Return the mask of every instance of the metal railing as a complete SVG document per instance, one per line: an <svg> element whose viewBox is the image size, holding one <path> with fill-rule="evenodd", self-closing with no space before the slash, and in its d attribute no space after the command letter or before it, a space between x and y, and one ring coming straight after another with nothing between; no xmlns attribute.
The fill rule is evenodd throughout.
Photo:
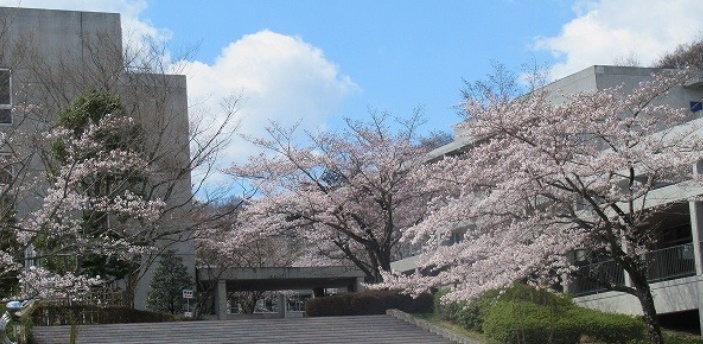
<svg viewBox="0 0 703 344"><path fill-rule="evenodd" d="M568 288L571 293L575 296L581 296L603 292L609 290L601 284L595 281L607 281L611 284L618 285L624 285L625 281L625 274L623 268L618 265L612 260L607 260L579 267L579 273L584 276L591 276L591 278L577 278L571 281Z"/></svg>
<svg viewBox="0 0 703 344"><path fill-rule="evenodd" d="M692 243L679 245L651 251L641 256L646 270L647 278L649 282L656 282L680 278L695 275L695 262ZM579 269L580 274L591 278L576 278L569 285L569 291L575 296L580 296L598 293L608 290L595 280L602 281L607 281L612 284L619 285L625 285L624 270L611 260L609 260L582 266Z"/></svg>
<svg viewBox="0 0 703 344"><path fill-rule="evenodd" d="M693 243L685 244L652 251L642 256L646 266L647 278L649 282L655 282L673 279L695 275L695 264Z"/></svg>

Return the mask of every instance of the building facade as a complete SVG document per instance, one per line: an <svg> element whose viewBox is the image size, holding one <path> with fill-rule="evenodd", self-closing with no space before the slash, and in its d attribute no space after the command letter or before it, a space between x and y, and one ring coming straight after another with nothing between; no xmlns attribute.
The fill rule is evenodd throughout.
<svg viewBox="0 0 703 344"><path fill-rule="evenodd" d="M125 53L119 14L4 7L0 7L0 93L0 127L6 138L3 155L23 152L26 159L3 168L3 178L26 178L44 173L45 162L34 134L44 133L54 125L58 111L66 106L74 96L88 89L95 89L119 96L129 115L141 124L145 132L146 146L156 172L155 181L148 191L152 196L165 200L167 204L158 247L172 247L182 257L191 274L195 275L195 256L188 215L192 198L190 174L189 131L186 76L167 74L151 61ZM133 293L134 306L143 310L153 269L143 269L139 275ZM41 203L41 192L24 197L16 196L18 213L28 213L38 208ZM144 257L145 262L155 260L155 256Z"/></svg>

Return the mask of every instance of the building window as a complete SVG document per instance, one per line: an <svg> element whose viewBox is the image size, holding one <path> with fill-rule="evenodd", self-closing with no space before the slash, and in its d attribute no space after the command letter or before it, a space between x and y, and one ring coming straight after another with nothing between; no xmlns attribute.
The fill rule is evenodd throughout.
<svg viewBox="0 0 703 344"><path fill-rule="evenodd" d="M690 101L690 110L695 113L696 112L703 110L703 102L697 101Z"/></svg>
<svg viewBox="0 0 703 344"><path fill-rule="evenodd" d="M0 69L0 124L12 124L12 108L11 85L11 71L8 69Z"/></svg>

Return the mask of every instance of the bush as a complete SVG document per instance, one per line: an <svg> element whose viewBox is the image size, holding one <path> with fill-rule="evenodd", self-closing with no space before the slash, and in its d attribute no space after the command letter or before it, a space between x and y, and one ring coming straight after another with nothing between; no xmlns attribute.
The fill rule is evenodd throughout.
<svg viewBox="0 0 703 344"><path fill-rule="evenodd" d="M486 316L491 309L497 302L500 296L499 290L487 292L469 303L458 312L457 317L457 323L469 330L478 332L482 331L483 324Z"/></svg>
<svg viewBox="0 0 703 344"><path fill-rule="evenodd" d="M460 302L446 303L441 303L440 298L445 295L448 291L440 291L435 296L435 309L439 311L437 313L442 319L454 322L471 331L481 332L485 317L498 300L513 301L523 301L539 305L548 305L562 309L566 309L574 306L572 302L569 298L552 293L545 290L539 290L523 284L517 284L504 291L494 290L485 293L479 297L467 303Z"/></svg>
<svg viewBox="0 0 703 344"><path fill-rule="evenodd" d="M441 298L449 292L449 290L443 290L438 292L434 296L434 304L435 314L441 319L456 323L469 330L480 332L482 328L483 321L487 312L495 303L499 294L498 291L492 291L484 294L480 297L468 303L462 302L442 302Z"/></svg>
<svg viewBox="0 0 703 344"><path fill-rule="evenodd" d="M36 325L42 325L46 326L57 325L90 324L133 323L175 321L176 317L170 314L143 311L121 306L103 306L85 305L67 306L47 304L39 305L35 307L31 314L32 322Z"/></svg>
<svg viewBox="0 0 703 344"><path fill-rule="evenodd" d="M546 291L525 289L529 287L520 286L511 288L498 298L497 304L487 307L482 328L486 335L506 344L517 343L533 344L548 343L576 343L583 334L596 342L610 344L623 344L643 338L645 327L642 321L636 318L625 315L605 313L576 306L570 299Z"/></svg>
<svg viewBox="0 0 703 344"><path fill-rule="evenodd" d="M577 322L567 318L562 318L553 309L532 303L518 300L520 301L498 301L490 310L486 316L483 325L483 330L486 335L505 344L518 344L571 343L577 343L581 333Z"/></svg>
<svg viewBox="0 0 703 344"><path fill-rule="evenodd" d="M643 338L645 327L641 320L630 316L605 313L580 307L574 304L569 297L544 290L540 290L524 285L516 285L504 291L491 291L468 303L441 303L440 299L446 292L440 292L435 295L436 314L443 319L454 322L471 331L482 331L488 336L506 344L515 343L533 344L542 343L575 343L583 336L588 336L590 340L601 343L614 344L633 342Z"/></svg>
<svg viewBox="0 0 703 344"><path fill-rule="evenodd" d="M611 344L622 344L627 343L635 339L642 339L644 335L645 327L644 323L639 319L627 315L606 313L580 307L568 312L567 317L575 319L580 325L583 334L600 342Z"/></svg>
<svg viewBox="0 0 703 344"><path fill-rule="evenodd" d="M434 296L434 313L441 319L448 321L454 322L458 322L458 314L460 310L464 307L464 303L450 302L442 302L442 297L447 294L450 290L445 289L437 292Z"/></svg>
<svg viewBox="0 0 703 344"><path fill-rule="evenodd" d="M409 313L428 313L433 311L433 301L432 296L428 294L424 294L416 298L393 291L367 291L360 293L347 293L338 295L306 300L306 314L309 316L330 316L353 315L361 315L384 314L386 310L394 308Z"/></svg>

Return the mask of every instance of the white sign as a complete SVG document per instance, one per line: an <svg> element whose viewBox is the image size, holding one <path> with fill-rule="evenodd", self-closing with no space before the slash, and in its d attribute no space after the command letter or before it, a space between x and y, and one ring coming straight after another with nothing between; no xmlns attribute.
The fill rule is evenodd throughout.
<svg viewBox="0 0 703 344"><path fill-rule="evenodd" d="M183 298L186 299L193 299L193 290L184 289L183 292Z"/></svg>

